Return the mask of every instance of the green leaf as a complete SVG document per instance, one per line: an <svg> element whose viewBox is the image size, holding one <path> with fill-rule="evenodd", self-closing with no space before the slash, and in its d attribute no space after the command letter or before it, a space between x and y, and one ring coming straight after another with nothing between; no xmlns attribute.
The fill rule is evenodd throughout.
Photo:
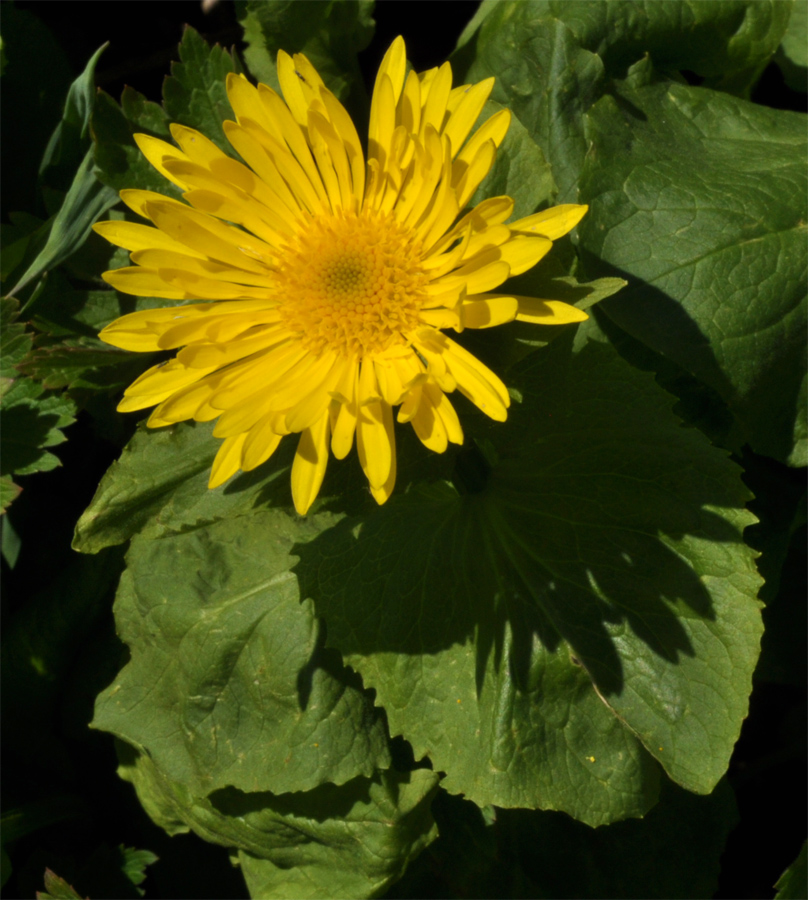
<svg viewBox="0 0 808 900"><path fill-rule="evenodd" d="M24 324L17 321L19 314L19 305L16 299L5 297L0 299L0 378L6 387L8 381L18 376L17 366L31 349L33 336L27 332Z"/></svg>
<svg viewBox="0 0 808 900"><path fill-rule="evenodd" d="M343 668L334 651L324 651L310 601L301 605L296 580L289 570L296 560L288 552L293 543L308 540L333 521L332 517L298 519L278 510L223 520L209 527L158 540L133 539L114 608L118 632L131 651L131 660L97 703L93 724L143 748L169 778L183 783L197 796L231 784L243 790L304 791L328 781L339 783L389 765L385 728L356 675Z"/></svg>
<svg viewBox="0 0 808 900"><path fill-rule="evenodd" d="M69 187L74 173L84 157L89 141L89 126L96 96L95 83L95 69L101 55L109 44L104 44L93 54L83 72L70 86L61 120L52 134L41 163L39 172L41 181L47 186L65 190Z"/></svg>
<svg viewBox="0 0 808 900"><path fill-rule="evenodd" d="M81 895L68 883L49 869L45 869L44 881L45 891L36 893L37 900L82 900Z"/></svg>
<svg viewBox="0 0 808 900"><path fill-rule="evenodd" d="M52 224L45 246L9 294L16 294L32 281L64 261L84 243L89 235L93 224L109 209L118 202L117 194L98 180L93 172L93 150L88 150L77 172L63 203ZM30 308L33 304L33 298L25 305Z"/></svg>
<svg viewBox="0 0 808 900"><path fill-rule="evenodd" d="M29 378L21 376L16 365L30 347L31 339L25 332L24 326L16 322L18 303L11 298L3 298L0 302L0 328L2 334L0 378L0 475L16 474L21 475L50 470L60 465L58 458L45 448L60 444L66 439L61 430L74 421L75 404L67 396L47 393L41 385ZM13 500L16 486L8 480L3 487L3 502Z"/></svg>
<svg viewBox="0 0 808 900"><path fill-rule="evenodd" d="M117 202L117 195L98 180L93 173L93 158L88 139L88 128L95 99L94 70L105 45L92 56L80 77L73 82L68 93L62 118L51 138L40 167L40 175L47 185L53 186L62 182L69 186L50 227L45 245L24 273L10 293L15 295L29 283L67 259L87 240L92 225L103 213Z"/></svg>
<svg viewBox="0 0 808 900"><path fill-rule="evenodd" d="M234 117L226 94L226 76L235 69L231 56L218 45L211 48L193 28L186 26L179 48L180 62L171 64L172 75L164 81L163 92L165 110L171 120L195 128L217 144L223 151L232 155L232 150L224 134L222 123Z"/></svg>
<svg viewBox="0 0 808 900"><path fill-rule="evenodd" d="M456 59L456 80L473 83L490 76L497 78L491 98L510 109L539 146L550 165L557 190L552 202L577 202L577 180L586 150L582 115L603 92L605 81L604 65L598 55L580 47L572 32L563 22L543 14L530 2L498 2L485 16L473 46L476 55L470 56L471 41ZM464 65L471 62L467 72Z"/></svg>
<svg viewBox="0 0 808 900"><path fill-rule="evenodd" d="M69 388L82 390L113 392L129 385L147 367L151 356L124 351L113 347L97 339L84 337L53 344L40 344L20 366L20 371L40 382L47 389Z"/></svg>
<svg viewBox="0 0 808 900"><path fill-rule="evenodd" d="M183 784L169 781L147 756L124 757L118 774L133 783L146 810L159 825L173 834L192 829L206 840L239 849L238 859L253 898L376 897L402 874L408 862L437 836L429 808L437 786L438 774L424 769L404 774L389 770L369 778L356 778L343 785L324 784L311 791L278 796L267 792L246 793L230 788L218 791L206 799L194 797Z"/></svg>
<svg viewBox="0 0 808 900"><path fill-rule="evenodd" d="M797 859L780 877L775 886L777 890L774 900L803 900L808 894L808 842L804 842Z"/></svg>
<svg viewBox="0 0 808 900"><path fill-rule="evenodd" d="M808 4L803 0L797 0L792 5L787 29L775 59L782 71L787 85L793 90L804 93L808 92Z"/></svg>
<svg viewBox="0 0 808 900"><path fill-rule="evenodd" d="M747 95L779 45L787 26L790 11L787 4L773 0L735 0L731 2L706 2L702 0L677 0L661 3L656 0L612 0L608 3L598 4L582 0L529 0L530 17L552 16L568 26L580 47L600 55L610 76L622 76L630 66L649 53L656 68L676 71L690 70L705 78L707 86Z"/></svg>
<svg viewBox="0 0 808 900"><path fill-rule="evenodd" d="M8 507L19 495L22 489L17 485L7 476L0 476L0 513L3 513Z"/></svg>
<svg viewBox="0 0 808 900"><path fill-rule="evenodd" d="M106 547L124 542L142 530L144 537L157 537L185 528L205 524L227 515L236 515L248 512L256 502L255 492L237 489L265 478L265 473L240 476L233 488L211 491L207 489L210 467L221 443L211 436L212 424L181 424L151 431L143 424L120 456L104 475L92 501L77 523L74 549L84 553L95 553ZM286 442L289 447L281 448L278 459L285 459L294 443ZM270 477L276 480L286 471L281 464Z"/></svg>
<svg viewBox="0 0 808 900"><path fill-rule="evenodd" d="M736 466L695 431L682 429L670 412L671 399L647 375L626 366L588 323L576 354L562 337L516 366L509 380L524 399L505 424L486 432L500 458L478 492L460 496L446 486L400 496L364 519L343 521L298 551L303 596L312 597L328 628L328 641L376 692L388 715L392 735L400 733L447 775L444 786L479 803L563 810L592 825L645 813L655 800L656 773L636 739L687 789L708 793L723 775L744 718L762 630L753 553L742 544L741 531L754 519L742 509L747 497ZM486 461L471 459L466 470L486 468ZM455 483L474 483L460 467Z"/></svg>
<svg viewBox="0 0 808 900"><path fill-rule="evenodd" d="M797 466L808 461L808 428L805 415L806 225L805 116L761 107L722 94L676 84L660 84L622 92L620 101L605 96L587 115L587 134L591 145L580 183L581 196L592 207L578 229L589 271L632 276L631 286L600 306L620 327L716 391L725 400L754 451ZM634 113L621 111L627 102Z"/></svg>
<svg viewBox="0 0 808 900"><path fill-rule="evenodd" d="M295 0L238 0L236 7L237 16L244 30L244 39L248 45L244 55L252 76L276 90L280 89L275 67L277 53L281 48L289 54L300 53L305 54L333 93L351 108L366 102L356 55L369 44L375 27L372 16L373 0L331 0L314 4L301 4Z"/></svg>
<svg viewBox="0 0 808 900"><path fill-rule="evenodd" d="M501 830L500 842L516 859L541 892L538 896L558 898L600 897L689 898L698 899L713 896L718 886L720 858L728 835L739 820L732 788L723 779L710 796L696 796L667 782L659 803L641 820L631 820L593 829L558 813L505 810L497 813L497 828Z"/></svg>
<svg viewBox="0 0 808 900"><path fill-rule="evenodd" d="M120 850L124 858L124 862L122 870L127 879L135 886L142 884L146 877L146 868L158 861L158 857L150 851L124 847L124 845L120 845ZM139 892L142 897L145 892L139 889Z"/></svg>

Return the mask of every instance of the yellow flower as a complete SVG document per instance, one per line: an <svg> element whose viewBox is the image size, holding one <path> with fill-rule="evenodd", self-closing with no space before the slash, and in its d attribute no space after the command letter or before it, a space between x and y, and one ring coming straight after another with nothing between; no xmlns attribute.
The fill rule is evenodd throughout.
<svg viewBox="0 0 808 900"><path fill-rule="evenodd" d="M377 503L388 500L396 478L394 422L410 423L425 446L439 453L464 439L459 419L447 395L457 389L492 419L504 422L509 404L507 388L495 374L443 332L447 329L484 328L515 320L557 325L584 320L587 314L565 303L491 292L507 279L533 267L583 216L586 206L559 206L505 225L514 207L508 196L493 197L464 212L470 199L491 168L510 121L508 110L497 112L468 138L495 80L453 88L449 63L420 74L406 72L405 42L398 37L384 56L372 96L367 163L353 122L304 55L277 54L278 75L284 99L264 84L254 87L242 76L228 75L227 92L236 120L224 122L224 133L244 163L232 158L196 130L173 124L172 135L179 147L143 134L134 137L152 166L183 190L184 203L151 191L122 190L122 201L156 227L121 221L99 222L95 231L130 252L133 265L104 273L104 280L124 293L192 302L123 316L101 331L102 340L127 350L154 351L181 348L174 359L149 369L128 388L118 410L133 411L156 405L147 423L154 428L189 419L217 422L213 434L223 440L212 467L209 485L213 489L240 470L250 471L268 459L286 434L300 434L291 476L294 506L303 515L319 493L329 453L344 459L356 438L359 459Z"/></svg>

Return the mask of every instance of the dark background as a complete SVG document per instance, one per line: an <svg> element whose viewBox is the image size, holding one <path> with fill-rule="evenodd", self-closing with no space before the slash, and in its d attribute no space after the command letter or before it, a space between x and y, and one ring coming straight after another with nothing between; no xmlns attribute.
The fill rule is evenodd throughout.
<svg viewBox="0 0 808 900"><path fill-rule="evenodd" d="M17 840L10 849L14 873L2 894L7 898L34 897L46 865L92 896L137 896L113 878L118 844L153 850L161 859L149 869L144 887L149 898L245 897L242 875L230 866L226 851L190 835L169 838L144 815L131 787L115 776L116 760L111 737L75 725L90 720L94 693L114 676L120 660L94 654L94 649L112 644L111 585L103 605L107 612L88 621L67 667L80 675L63 688L52 684L33 733L14 683L4 679L3 788L5 810L60 795L84 812ZM19 54L0 82L3 111L2 215L17 209L43 215L35 174L71 81L82 71L89 57L105 41L111 42L97 68L97 85L117 99L126 83L158 102L185 22L197 29L209 42L244 50L232 3L222 2L206 15L198 2L102 3L3 1L0 5L0 25L8 53ZM805 733L805 688L759 682L728 774L739 804L740 824L731 835L723 858L719 898L773 897L773 883L796 856L802 841L806 790ZM98 438L83 413L57 451L63 468L20 479L25 491L12 508L13 525L22 538L22 550L13 572L3 560L2 612L6 624L59 573L79 564L69 547L75 521L88 504L101 475L120 450ZM431 2L427 16L425 2L382 0L376 5L376 33L359 60L369 90L384 51L398 33L405 37L410 60L418 70L442 63L478 6L477 0ZM788 90L774 64L764 73L752 100L779 108L805 110L805 96ZM805 543L803 528L785 573L796 603L804 603ZM800 489L804 475L771 463L771 476L787 491ZM59 743L58 765L42 764L48 756L38 744ZM435 896L453 896L436 875L429 888ZM33 29L48 31L28 47L23 37ZM47 523L48 543L36 540L43 522ZM51 52L42 60L42 41L50 42Z"/></svg>

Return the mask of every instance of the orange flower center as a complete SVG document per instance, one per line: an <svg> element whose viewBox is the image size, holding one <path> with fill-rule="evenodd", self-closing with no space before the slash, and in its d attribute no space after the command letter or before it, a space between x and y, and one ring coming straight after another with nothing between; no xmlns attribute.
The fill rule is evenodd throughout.
<svg viewBox="0 0 808 900"><path fill-rule="evenodd" d="M278 296L282 320L314 353L330 349L352 356L362 356L383 351L394 345L407 343L405 335L419 325L419 313L426 298L425 288L429 280L420 263L420 244L409 229L402 228L391 215L369 211L358 214L348 213L311 220L285 250L278 269Z"/></svg>

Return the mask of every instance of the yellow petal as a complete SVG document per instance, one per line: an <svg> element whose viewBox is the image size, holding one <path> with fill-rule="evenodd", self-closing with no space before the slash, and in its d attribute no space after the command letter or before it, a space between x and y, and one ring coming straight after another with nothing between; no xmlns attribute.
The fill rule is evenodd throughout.
<svg viewBox="0 0 808 900"><path fill-rule="evenodd" d="M464 327L479 329L497 326L514 320L519 309L519 302L513 297L508 296L490 297L480 297L479 295L466 298L461 307L461 320Z"/></svg>
<svg viewBox="0 0 808 900"><path fill-rule="evenodd" d="M277 139L281 139L280 133L276 132L274 125L267 115L264 105L260 101L257 89L248 81L244 75L238 75L234 73L229 73L226 80L226 87L229 101L239 122L246 118L255 121Z"/></svg>
<svg viewBox="0 0 808 900"><path fill-rule="evenodd" d="M518 307L517 320L547 325L564 324L584 321L589 318L588 314L582 310L561 301L517 296Z"/></svg>
<svg viewBox="0 0 808 900"><path fill-rule="evenodd" d="M466 88L458 105L451 114L443 132L451 140L452 152L453 157L457 156L463 144L477 120L494 86L495 79L490 77L470 87Z"/></svg>
<svg viewBox="0 0 808 900"><path fill-rule="evenodd" d="M399 408L397 419L398 423L405 423L411 421L418 411L423 394L423 381L414 385L408 392Z"/></svg>
<svg viewBox="0 0 808 900"><path fill-rule="evenodd" d="M290 55L283 50L279 50L277 54L277 65L278 79L287 105L295 121L301 126L307 126L307 114L309 105L306 100L301 82L301 78L296 71L294 61Z"/></svg>
<svg viewBox="0 0 808 900"><path fill-rule="evenodd" d="M353 190L354 196L360 203L364 196L365 180L365 161L361 143L353 122L350 116L334 95L321 89L321 97L328 113L329 119L337 131L344 145L351 169Z"/></svg>
<svg viewBox="0 0 808 900"><path fill-rule="evenodd" d="M393 106L397 104L402 91L406 72L406 49L404 39L400 36L395 38L386 52L379 67L374 88L374 93L385 76L389 78L393 93Z"/></svg>
<svg viewBox="0 0 808 900"><path fill-rule="evenodd" d="M219 300L253 299L260 300L267 300L267 289L263 287L256 287L240 284L236 284L202 276L192 272L179 269L161 268L158 272L159 276L170 285L185 291L185 296L198 299Z"/></svg>
<svg viewBox="0 0 808 900"><path fill-rule="evenodd" d="M392 409L385 401L375 401L360 407L356 428L357 448L361 466L372 488L382 488L388 480L391 472L395 450Z"/></svg>
<svg viewBox="0 0 808 900"><path fill-rule="evenodd" d="M209 489L214 489L226 481L240 469L242 449L247 435L243 433L224 440L213 462L208 485Z"/></svg>
<svg viewBox="0 0 808 900"><path fill-rule="evenodd" d="M278 447L282 439L282 435L276 434L272 429L272 416L266 416L253 426L247 434L243 448L242 469L246 471L251 471L269 459Z"/></svg>
<svg viewBox="0 0 808 900"><path fill-rule="evenodd" d="M293 501L299 515L305 515L319 492L325 474L328 458L329 417L326 412L315 425L302 432L292 467L291 482Z"/></svg>
<svg viewBox="0 0 808 900"><path fill-rule="evenodd" d="M482 145L462 172L459 178L453 175L453 182L457 195L458 206L462 209L467 204L483 180L488 174L493 166L496 156L496 147L493 141L488 140ZM455 172L461 171L457 168Z"/></svg>
<svg viewBox="0 0 808 900"><path fill-rule="evenodd" d="M195 251L174 240L155 227L126 221L106 221L93 224L93 230L114 245L122 247L130 251L157 249L179 252L201 259L205 258L203 254Z"/></svg>
<svg viewBox="0 0 808 900"><path fill-rule="evenodd" d="M172 394L200 380L212 371L211 369L188 369L175 359L150 368L126 389L124 396L117 408L122 413L146 408L162 402Z"/></svg>
<svg viewBox="0 0 808 900"><path fill-rule="evenodd" d="M149 135L136 133L133 137L140 150L155 169L167 179L185 190L187 185L179 178L168 170L164 164L165 160L188 160L187 156L171 144Z"/></svg>
<svg viewBox="0 0 808 900"><path fill-rule="evenodd" d="M258 89L259 96L266 109L268 114L282 134L283 140L301 167L322 204L326 204L327 196L317 168L312 157L307 139L308 106L302 123L299 123L281 99L271 88L261 84Z"/></svg>
<svg viewBox="0 0 808 900"><path fill-rule="evenodd" d="M558 239L565 235L577 225L588 210L588 205L565 204L554 207L510 223L509 227L515 232L541 235L553 241Z"/></svg>
<svg viewBox="0 0 808 900"><path fill-rule="evenodd" d="M206 278L268 288L277 288L277 278L268 272L265 274L250 272L210 260L188 255L184 252L178 252L160 249L147 249L133 252L132 257L133 262L148 269L176 269L196 274Z"/></svg>
<svg viewBox="0 0 808 900"><path fill-rule="evenodd" d="M164 232L184 245L205 253L207 257L243 269L263 274L275 256L273 248L258 239L220 221L206 214L180 204L174 205L157 200L148 202L147 209L150 219Z"/></svg>
<svg viewBox="0 0 808 900"><path fill-rule="evenodd" d="M205 341L188 344L177 354L177 359L190 368L219 368L263 351L268 351L284 343L284 333L274 325L268 325L250 331L247 336L221 344L212 344Z"/></svg>
<svg viewBox="0 0 808 900"><path fill-rule="evenodd" d="M207 401L212 391L211 379L215 379L218 375L214 374L175 392L156 407L150 416L148 421L149 427L158 427L175 423L193 418L200 407Z"/></svg>
<svg viewBox="0 0 808 900"><path fill-rule="evenodd" d="M496 147L500 146L509 128L511 115L509 110L503 109L493 115L477 130L458 154L455 164L460 174L462 174L463 166L467 166L486 142L491 140Z"/></svg>
<svg viewBox="0 0 808 900"><path fill-rule="evenodd" d="M450 64L446 61L439 68L429 87L428 95L423 109L419 133L423 136L428 125L434 128L439 132L443 130L446 108L452 84L452 73Z"/></svg>
<svg viewBox="0 0 808 900"><path fill-rule="evenodd" d="M193 161L205 166L209 165L211 161L226 156L213 142L196 130L177 123L171 123L169 127L173 138L180 146L186 155Z"/></svg>
<svg viewBox="0 0 808 900"><path fill-rule="evenodd" d="M418 133L420 125L421 109L421 101L420 82L417 75L414 71L410 71L406 78L402 95L399 102L399 110L397 118L409 133Z"/></svg>
<svg viewBox="0 0 808 900"><path fill-rule="evenodd" d="M394 444L391 459L390 470L387 479L383 485L379 486L370 485L370 493L379 505L384 504L390 497L394 489L397 473L397 461ZM391 442L394 440L394 435L392 417L392 410L387 407L387 413L389 413L389 430L388 432Z"/></svg>
<svg viewBox="0 0 808 900"><path fill-rule="evenodd" d="M120 292L138 296L180 300L193 298L184 288L165 282L156 271L145 269L138 266L120 268L102 273L102 279Z"/></svg>
<svg viewBox="0 0 808 900"><path fill-rule="evenodd" d="M457 328L461 327L461 322L465 323L465 319L461 319L457 312L453 310L441 308L434 309L425 309L420 312L419 319L426 324L438 329Z"/></svg>
<svg viewBox="0 0 808 900"><path fill-rule="evenodd" d="M475 294L484 292L498 286L509 277L511 271L509 264L500 258L500 247L480 254L449 274L433 284L443 284L448 288L459 283L465 284L466 289L469 294Z"/></svg>
<svg viewBox="0 0 808 900"><path fill-rule="evenodd" d="M305 387L299 387L299 398L292 408L286 415L286 426L291 433L300 432L314 424L328 407L331 401L331 394L342 380L343 373L349 361L341 357L332 357L332 366L323 376L314 380L307 379Z"/></svg>
<svg viewBox="0 0 808 900"><path fill-rule="evenodd" d="M331 448L334 455L337 459L344 459L348 454L352 446L357 417L357 401L358 365L352 360L343 376L343 382L338 388L338 392L343 399L334 424L331 442Z"/></svg>
<svg viewBox="0 0 808 900"><path fill-rule="evenodd" d="M552 242L544 237L517 237L504 244L499 248L500 258L510 266L510 275L514 276L522 273L530 269L552 249Z"/></svg>
<svg viewBox="0 0 808 900"><path fill-rule="evenodd" d="M368 159L376 159L383 168L389 158L393 133L396 127L394 90L390 77L383 73L378 80L373 94L370 117L368 149Z"/></svg>
<svg viewBox="0 0 808 900"><path fill-rule="evenodd" d="M255 172L264 184L270 186L285 210L279 209L277 205L272 208L285 218L289 216L295 222L302 214L302 206L281 177L276 165L257 136L260 127L252 120L244 119L239 124L226 120L223 125L226 137L233 147Z"/></svg>
<svg viewBox="0 0 808 900"><path fill-rule="evenodd" d="M441 419L449 441L459 445L463 444L463 432L456 412L448 397L436 384L428 383L423 387L437 414Z"/></svg>
<svg viewBox="0 0 808 900"><path fill-rule="evenodd" d="M447 449L448 439L442 419L438 416L429 395L424 392L417 412L410 421L420 441L429 449L437 453L442 453Z"/></svg>

